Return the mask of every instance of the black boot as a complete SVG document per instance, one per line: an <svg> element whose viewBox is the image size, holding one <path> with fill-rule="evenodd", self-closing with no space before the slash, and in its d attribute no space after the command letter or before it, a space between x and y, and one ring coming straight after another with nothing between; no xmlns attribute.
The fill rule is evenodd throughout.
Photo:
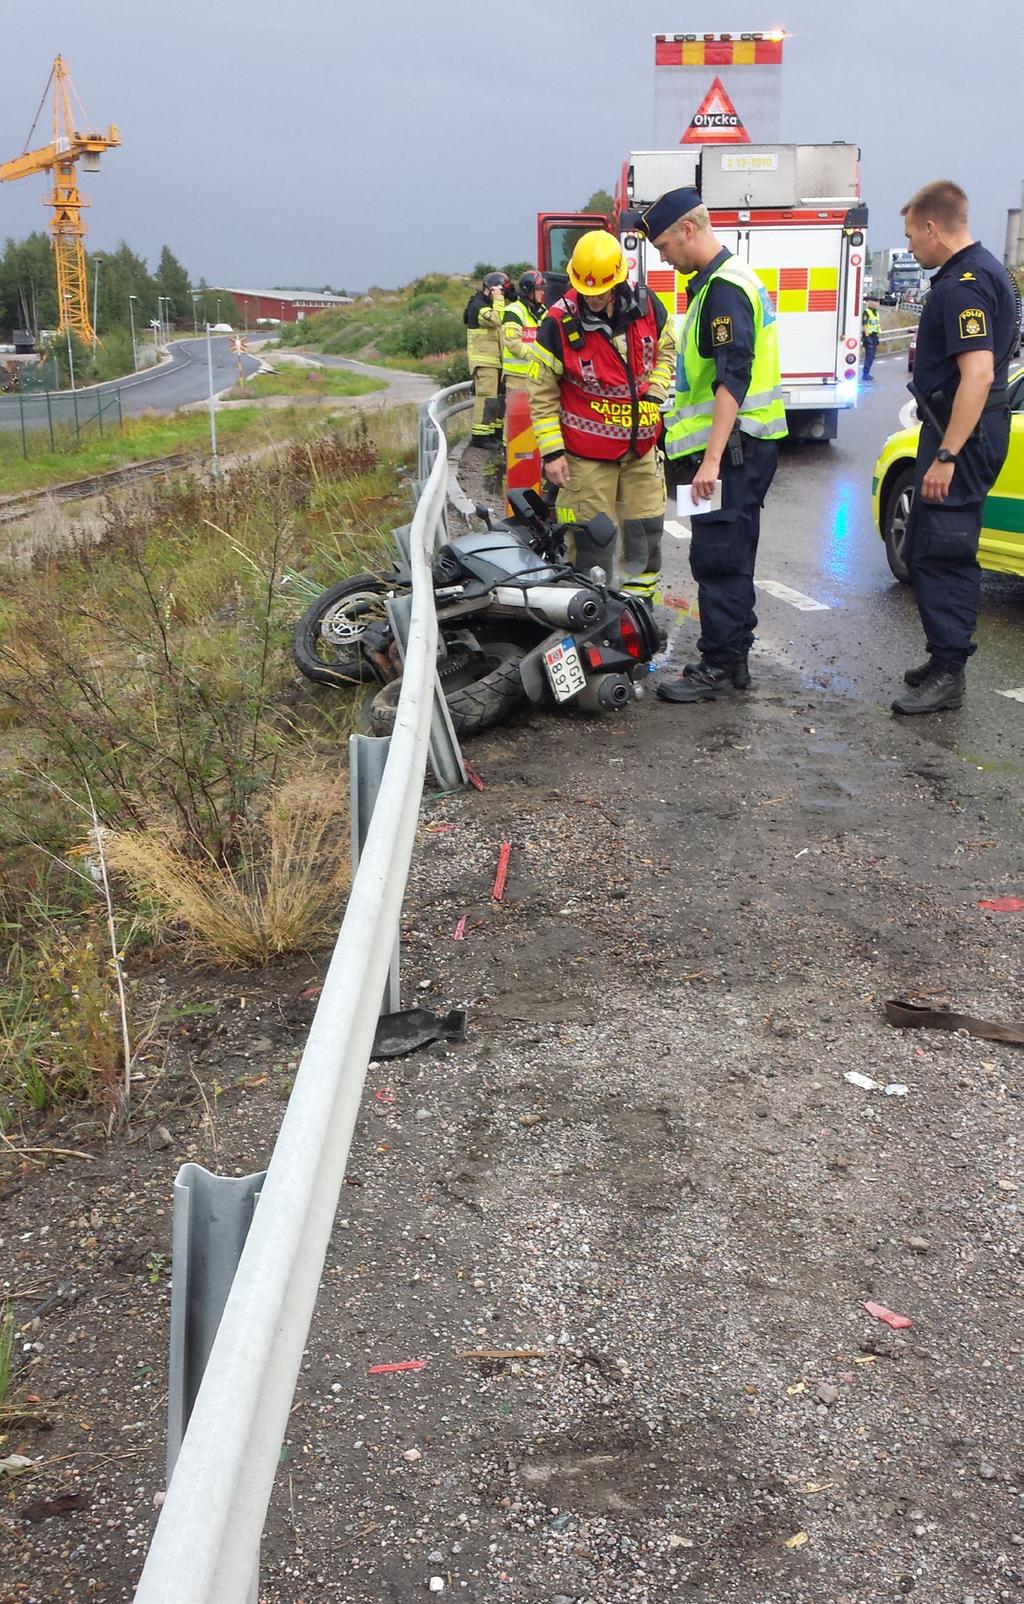
<svg viewBox="0 0 1024 1604"><path fill-rule="evenodd" d="M962 666L934 664L925 679L917 686L908 690L892 702L892 711L903 715L924 714L947 710L955 710L961 708L965 689L965 674Z"/></svg>
<svg viewBox="0 0 1024 1604"><path fill-rule="evenodd" d="M737 659L731 671L731 677L734 688L742 690L749 688L751 679L748 663L748 653L743 653ZM707 666L701 660L685 664L683 672L685 676Z"/></svg>
<svg viewBox="0 0 1024 1604"><path fill-rule="evenodd" d="M687 665L679 679L660 682L656 692L658 698L668 701L686 703L708 700L715 700L732 695L734 687L731 669L717 666L704 661L697 664Z"/></svg>
<svg viewBox="0 0 1024 1604"><path fill-rule="evenodd" d="M935 664L934 659L930 657L919 666L906 669L903 678L907 686L916 687L920 686L932 671Z"/></svg>

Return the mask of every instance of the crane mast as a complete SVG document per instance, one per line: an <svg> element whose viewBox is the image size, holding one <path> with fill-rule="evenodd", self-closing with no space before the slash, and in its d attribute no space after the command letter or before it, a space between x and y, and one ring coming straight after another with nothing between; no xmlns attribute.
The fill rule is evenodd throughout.
<svg viewBox="0 0 1024 1604"><path fill-rule="evenodd" d="M0 181L11 181L41 173L52 173L52 187L43 199L52 212L49 229L54 255L60 333L69 328L85 343L92 343L94 336L89 316L82 211L89 203L80 192L77 175L79 159L86 171L98 171L101 152L120 144L118 127L110 125L105 132L75 130L70 98L74 92L67 63L57 55L23 154L0 165ZM53 93L52 142L31 151L27 148L52 85ZM89 128L81 102L77 102L84 128Z"/></svg>

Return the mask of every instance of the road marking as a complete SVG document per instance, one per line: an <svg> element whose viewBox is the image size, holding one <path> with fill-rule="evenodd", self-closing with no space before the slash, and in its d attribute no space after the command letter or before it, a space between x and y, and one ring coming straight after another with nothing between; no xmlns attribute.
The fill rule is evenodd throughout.
<svg viewBox="0 0 1024 1604"><path fill-rule="evenodd" d="M996 691L998 695L1024 703L1024 686L1016 688Z"/></svg>
<svg viewBox="0 0 1024 1604"><path fill-rule="evenodd" d="M755 586L800 611L831 610L830 605L815 600L779 582L773 580L755 579Z"/></svg>
<svg viewBox="0 0 1024 1604"><path fill-rule="evenodd" d="M675 538L682 540L690 540L692 533L691 528L687 525L678 521L666 519L664 523L665 530Z"/></svg>

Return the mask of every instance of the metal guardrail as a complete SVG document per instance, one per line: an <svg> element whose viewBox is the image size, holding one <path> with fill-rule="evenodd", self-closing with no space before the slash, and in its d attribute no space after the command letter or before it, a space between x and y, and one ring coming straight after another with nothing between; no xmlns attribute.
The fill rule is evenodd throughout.
<svg viewBox="0 0 1024 1604"><path fill-rule="evenodd" d="M914 324L882 330L879 337L881 343L905 339L909 339L918 333L918 324Z"/></svg>
<svg viewBox="0 0 1024 1604"><path fill-rule="evenodd" d="M135 1597L136 1604L243 1604L254 1597L260 1538L332 1227L386 983L393 960L415 835L435 703L437 626L429 564L436 542L444 537L447 487L446 423L471 403L462 384L437 394L420 413L420 493L408 539L412 581L411 611L405 631L405 667L395 726L342 925L278 1137L196 1395Z"/></svg>

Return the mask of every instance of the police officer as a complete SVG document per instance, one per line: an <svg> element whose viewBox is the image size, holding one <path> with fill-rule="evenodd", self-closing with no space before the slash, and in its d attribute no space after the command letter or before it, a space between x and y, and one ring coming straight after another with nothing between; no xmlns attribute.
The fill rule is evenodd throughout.
<svg viewBox="0 0 1024 1604"><path fill-rule="evenodd" d="M876 355L880 337L879 301L875 295L869 295L862 310L862 344L863 352L862 381L873 382L871 370Z"/></svg>
<svg viewBox="0 0 1024 1604"><path fill-rule="evenodd" d="M474 405L470 444L485 449L500 449L502 424L498 415L502 362L501 327L505 311L505 297L512 287L511 282L503 272L493 271L483 277L481 287L470 299L464 312L464 322L467 328L467 358L474 389Z"/></svg>
<svg viewBox="0 0 1024 1604"><path fill-rule="evenodd" d="M753 579L759 534L760 511L777 466L779 440L787 434L781 386L775 310L759 278L716 239L697 190L682 187L665 194L643 213L640 226L666 263L693 277L688 285L688 304L677 362L676 392L666 416L665 450L669 459L682 459L696 501L713 501L716 483L721 480L721 508L693 516L689 563L697 584L700 617L699 662L687 664L680 678L659 684L657 696L672 702L715 701L749 685L748 655L756 622Z"/></svg>
<svg viewBox="0 0 1024 1604"><path fill-rule="evenodd" d="M622 589L652 600L660 574L662 537L666 499L664 477L655 447L661 426L660 407L671 381L675 344L674 328L662 303L643 287L635 293L626 282L627 267L619 241L606 230L591 230L578 238L568 265L569 289L550 309L538 328L528 386L531 419L546 478L557 488L557 515L569 528L573 559L578 567L607 563L599 549L586 550L574 529L601 511L621 526Z"/></svg>
<svg viewBox="0 0 1024 1604"><path fill-rule="evenodd" d="M908 689L892 702L893 712L910 715L960 708L965 690L965 663L972 653L981 580L977 554L983 503L1005 459L1009 443L1008 366L1016 341L1016 301L1007 273L997 259L969 235L967 194L953 182L939 181L922 187L902 209L909 248L924 269L937 268L919 322L913 392L921 421L908 540L907 559L929 655L927 662L903 674Z"/></svg>
<svg viewBox="0 0 1024 1604"><path fill-rule="evenodd" d="M501 332L503 379L506 393L526 390L528 373L533 362L533 348L538 328L545 314L545 281L543 273L537 269L528 269L521 274L518 281L518 299L506 303ZM507 443L508 433L508 416L506 412L505 425L505 438Z"/></svg>

